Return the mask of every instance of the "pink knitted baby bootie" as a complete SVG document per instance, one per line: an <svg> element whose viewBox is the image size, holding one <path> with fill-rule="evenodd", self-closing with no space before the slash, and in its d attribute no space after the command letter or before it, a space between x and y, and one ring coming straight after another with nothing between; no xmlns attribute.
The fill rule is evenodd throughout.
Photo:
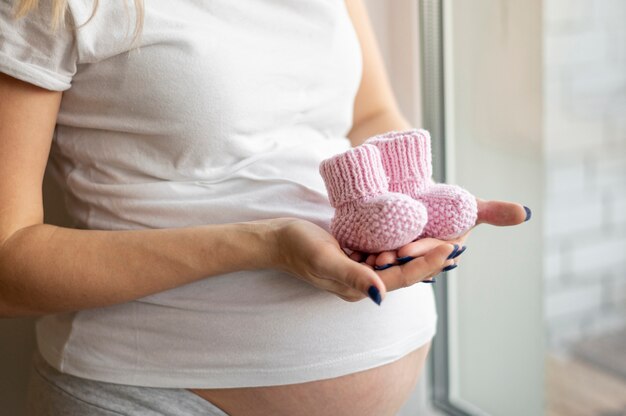
<svg viewBox="0 0 626 416"><path fill-rule="evenodd" d="M389 250L394 250L416 239L422 232L427 220L426 208L419 202L406 195L389 192L379 150L374 146L362 145L320 162L320 173L325 183L331 205L336 209L330 227L330 231L342 247L369 253L376 253Z"/></svg>
<svg viewBox="0 0 626 416"><path fill-rule="evenodd" d="M431 140L428 131L419 129L400 132L391 132L373 137L367 140L367 144L375 145L380 151L384 168L389 180L389 191L394 192L399 192L410 196L421 202L428 208L428 222L421 237L431 237L448 240L458 237L474 226L477 218L477 205L476 198L464 189L456 185L438 184L432 180L432 167Z"/></svg>

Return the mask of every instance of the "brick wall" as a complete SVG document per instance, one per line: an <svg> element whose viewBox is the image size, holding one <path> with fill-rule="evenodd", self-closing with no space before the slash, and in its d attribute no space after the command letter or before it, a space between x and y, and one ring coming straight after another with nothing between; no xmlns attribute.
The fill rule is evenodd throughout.
<svg viewBox="0 0 626 416"><path fill-rule="evenodd" d="M547 337L550 348L565 351L576 340L626 327L626 0L544 0L544 115L546 168L545 207L545 312L548 330Z"/></svg>

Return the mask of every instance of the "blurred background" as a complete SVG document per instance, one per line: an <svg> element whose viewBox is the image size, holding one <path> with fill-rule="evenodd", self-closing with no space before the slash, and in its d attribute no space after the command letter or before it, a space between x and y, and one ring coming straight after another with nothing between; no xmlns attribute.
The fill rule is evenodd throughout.
<svg viewBox="0 0 626 416"><path fill-rule="evenodd" d="M626 415L626 131L626 0L573 1L546 0L544 5L543 68L544 90L544 130L546 175L544 240L545 324L549 350L547 360L548 411L550 415Z"/></svg>
<svg viewBox="0 0 626 416"><path fill-rule="evenodd" d="M626 414L626 0L393 0L366 0L398 101L405 115L415 126L429 128L433 134L436 169L447 182L460 184L482 198L518 201L532 208L534 219L516 228L477 227L468 241L468 251L459 267L437 284L440 325L434 342L430 365L400 416L434 415L617 416ZM21 416L29 359L34 347L33 319L0 320L0 407L2 414ZM68 225L56 186L46 177L44 188L46 222Z"/></svg>

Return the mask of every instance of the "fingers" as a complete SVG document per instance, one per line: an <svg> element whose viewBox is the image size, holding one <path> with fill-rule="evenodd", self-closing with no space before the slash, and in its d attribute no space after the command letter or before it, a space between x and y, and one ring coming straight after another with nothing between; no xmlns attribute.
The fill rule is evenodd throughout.
<svg viewBox="0 0 626 416"><path fill-rule="evenodd" d="M368 296L377 303L383 300L387 292L385 284L378 274L371 268L363 264L354 261L350 258L345 256L326 256L324 264L319 266L326 271L324 275L328 276L329 280L340 284L339 286L330 284L326 282L320 282L333 290L330 291L347 297ZM370 289L373 285L374 289Z"/></svg>
<svg viewBox="0 0 626 416"><path fill-rule="evenodd" d="M469 232L457 239L449 241L441 240L433 238L424 238L410 243L400 248L396 251L389 251L378 254L370 254L365 261L366 264L372 267L377 271L381 271L396 265L400 265L412 260L417 257L422 256L436 247L446 243L455 244L461 247L469 234ZM355 256L353 260L357 258Z"/></svg>
<svg viewBox="0 0 626 416"><path fill-rule="evenodd" d="M396 251L388 251L377 254L370 254L367 258L365 262L370 266L376 268L389 264L394 263L396 259L397 255L396 256Z"/></svg>
<svg viewBox="0 0 626 416"><path fill-rule="evenodd" d="M395 261L396 256L394 251L388 251L377 254L369 254L356 251L350 254L349 258L357 262L364 262L369 265L373 267L377 265L383 265Z"/></svg>
<svg viewBox="0 0 626 416"><path fill-rule="evenodd" d="M427 238L410 243L395 252L387 252L376 255L369 255L365 265L355 261L356 257L344 257L332 260L328 265L331 269L336 270L332 279L322 283L320 287L337 294L341 298L347 301L356 301L364 298L366 294L376 302L375 295L373 297L370 288L374 287L380 294L381 301L388 291L410 286L419 282L430 279L443 271L455 267L455 260L463 251L458 245L433 238ZM375 272L371 267L385 261L397 264L397 267L390 267ZM407 262L398 261L397 257L410 257Z"/></svg>
<svg viewBox="0 0 626 416"><path fill-rule="evenodd" d="M383 266L389 264L393 264L396 260L397 256L397 252L395 251L387 251L379 254L376 258L375 262L376 266Z"/></svg>
<svg viewBox="0 0 626 416"><path fill-rule="evenodd" d="M485 223L497 226L510 226L520 224L530 219L531 215L530 209L520 204L506 201L488 201L477 198L478 212L477 224Z"/></svg>
<svg viewBox="0 0 626 416"><path fill-rule="evenodd" d="M349 258L357 262L363 262L366 257L366 254L363 253L358 251L352 251L354 252L350 253Z"/></svg>
<svg viewBox="0 0 626 416"><path fill-rule="evenodd" d="M367 255L356 252L347 257L343 258L353 266L343 265L343 274L337 277L335 281L351 288L357 292L342 290L340 297L347 299L354 299L364 293L368 293L368 289L373 286L379 291L382 297L387 291L405 287L430 278L438 274L445 269L446 271L456 267L455 260L466 249L463 245L471 230L452 241L445 242L432 238L426 238L415 241L404 246L395 251ZM496 226L510 226L517 225L529 220L532 216L530 209L520 204L506 201L490 201L476 198L478 206L478 216L476 224L490 224ZM453 259L448 259L454 249L454 243L460 247L455 254ZM378 281L373 277L372 273L382 279ZM375 273L370 267L376 269ZM340 285L336 290L342 289ZM359 263L365 261L365 265Z"/></svg>
<svg viewBox="0 0 626 416"><path fill-rule="evenodd" d="M406 287L427 279L439 273L446 267L454 264L454 260L448 258L455 249L454 245L446 243L440 244L421 256L403 265L386 269L378 272L388 291Z"/></svg>
<svg viewBox="0 0 626 416"><path fill-rule="evenodd" d="M432 238L425 238L410 243L398 249L397 254L399 258L410 256L411 257L418 257L424 255L436 247L442 244L448 242Z"/></svg>
<svg viewBox="0 0 626 416"><path fill-rule="evenodd" d="M458 237L453 240L447 241L450 243L457 244L460 246L464 246L465 244L466 239L468 238L471 233L472 230L470 229L464 234Z"/></svg>

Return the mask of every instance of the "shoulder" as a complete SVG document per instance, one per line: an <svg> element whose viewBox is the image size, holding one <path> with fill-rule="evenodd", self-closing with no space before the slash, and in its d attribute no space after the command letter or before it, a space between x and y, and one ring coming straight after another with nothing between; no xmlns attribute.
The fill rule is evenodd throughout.
<svg viewBox="0 0 626 416"><path fill-rule="evenodd" d="M19 79L51 90L63 90L69 88L71 78L76 70L76 61L74 32L69 25L63 24L55 28L53 22L55 14L52 5L52 1L41 1L39 7L18 18L15 13L17 0L0 0L0 71Z"/></svg>

